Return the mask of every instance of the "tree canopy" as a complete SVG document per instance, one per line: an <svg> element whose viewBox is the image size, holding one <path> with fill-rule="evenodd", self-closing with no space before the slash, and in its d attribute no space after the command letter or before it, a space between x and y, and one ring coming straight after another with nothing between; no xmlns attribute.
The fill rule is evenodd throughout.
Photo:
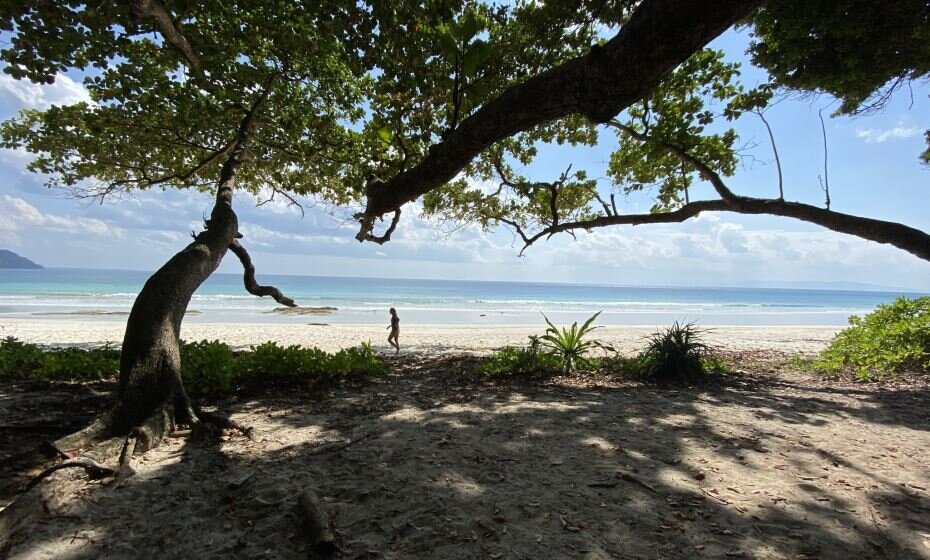
<svg viewBox="0 0 930 560"><path fill-rule="evenodd" d="M640 1L560 0L499 5L473 0L439 0L420 3L334 0L245 2L132 0L118 3L55 2L3 7L2 25L11 40L0 52L12 77L50 83L61 72L79 73L92 102L25 112L3 124L3 147L24 148L35 155L29 169L47 174L49 182L88 196L159 187L212 189L235 144L241 121L262 97L238 176L238 187L287 197L301 195L361 209L359 240L386 241L397 222L379 236L374 221L421 197L426 214L494 227L505 223L530 243L542 235L603 225L682 220L708 209L786 215L901 247L928 259L924 232L887 222L862 224L835 212L774 199L748 199L729 192L723 180L736 169L735 131L719 125L765 108L775 92L786 89L831 93L843 100L842 111L852 112L878 105L889 89L926 75L930 67L930 8L920 0L901 1L890 7L863 0L800 2L790 0ZM540 143L594 145L616 132L620 147L611 157L608 172L615 193L654 189L655 204L650 215L624 215L584 169L571 169L547 182L531 181L516 171L534 160ZM739 82L739 67L704 45L735 22L753 27L752 59L770 72L772 82L751 88ZM702 179L714 186L721 200L691 201L688 188ZM499 184L491 194L474 186L476 180Z"/></svg>
<svg viewBox="0 0 930 560"><path fill-rule="evenodd" d="M731 190L725 180L736 169L735 132L726 124L749 112L761 112L780 88L827 91L844 99L843 111L858 111L895 83L927 75L927 4L912 0L885 11L864 0L817 1L761 0L529 0L500 5L474 0L381 1L371 0L128 0L114 2L0 2L1 57L10 76L46 84L65 72L81 77L91 102L26 111L2 124L2 147L24 149L33 155L29 168L81 196L105 196L153 187L215 189L215 204L201 232L148 279L133 304L121 349L119 391L116 405L87 428L54 442L63 454L115 436L123 436L119 473L129 473L132 453L158 444L178 423L234 427L235 423L195 409L183 386L179 340L181 324L192 295L230 250L241 260L246 290L295 305L275 288L259 285L232 206L236 188L286 197L309 196L358 210L359 241L387 242L398 225L403 205L420 199L427 214L513 229L527 246L551 234L615 225L684 221L706 211L783 215L898 247L930 261L930 235L912 227L783 199L746 197ZM518 171L535 160L540 144L596 145L604 134L618 134L619 145L608 166L613 191L603 189L582 169L567 169L549 182L531 181ZM739 82L739 68L706 44L739 22L753 27L755 61L771 70L772 82L749 88ZM617 208L614 195L652 188L657 202L648 214L626 214ZM692 200L689 189L697 180L709 183L717 198ZM489 193L475 184L482 180L499 185ZM389 226L380 234L378 219L393 215ZM907 33L895 38L889 30L900 24Z"/></svg>

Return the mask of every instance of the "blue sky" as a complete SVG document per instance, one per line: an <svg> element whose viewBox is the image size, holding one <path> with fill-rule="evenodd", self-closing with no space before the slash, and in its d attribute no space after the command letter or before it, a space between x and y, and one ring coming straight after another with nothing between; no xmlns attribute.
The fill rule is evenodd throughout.
<svg viewBox="0 0 930 560"><path fill-rule="evenodd" d="M763 282L855 282L930 291L930 264L900 250L782 218L722 214L704 215L685 224L610 228L538 244L518 258L519 246L509 232L502 230L488 235L468 226L451 232L440 224L424 221L408 208L393 241L383 246L355 242L356 225L343 219L349 212L337 209L336 216L308 201L305 216L283 205L256 206L250 195L238 194L236 205L246 243L261 273L571 282L640 285L742 285ZM100 204L67 198L65 193L43 188L43 178L24 171L28 154L0 150L0 248L11 249L47 266L153 270L185 244L213 203L210 194L174 191L140 193ZM898 221L930 232L930 171L916 159L924 147L923 132L930 124L929 87L924 83L898 92L885 111L863 118L827 118L831 197L833 210ZM785 198L822 205L823 150L818 109L828 115L835 106L827 96L787 99L765 113L775 133L785 175ZM777 176L765 130L758 119L744 118L737 125L746 158L730 185L736 192L757 196L777 196ZM16 81L0 76L0 118L6 119L22 109L74 102L86 95L78 82L64 76L50 87ZM602 175L613 143L607 130L602 145L594 149L547 148L525 174L543 179L553 179L570 163L596 177ZM714 43L735 60L743 60L747 34L731 31ZM621 212L643 212L653 203L648 195L622 200ZM763 79L759 70L747 69L744 75L748 83ZM220 270L239 273L238 263L228 258ZM692 198L713 196L707 188L692 192Z"/></svg>

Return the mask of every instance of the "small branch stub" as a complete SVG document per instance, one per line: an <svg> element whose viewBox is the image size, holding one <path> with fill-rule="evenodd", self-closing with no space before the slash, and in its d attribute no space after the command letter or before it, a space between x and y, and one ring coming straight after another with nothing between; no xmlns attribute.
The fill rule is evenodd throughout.
<svg viewBox="0 0 930 560"><path fill-rule="evenodd" d="M310 490L305 490L298 497L297 508L302 520L302 524L309 542L310 556L325 557L331 556L337 549L334 536L329 527L329 519L321 504L318 496Z"/></svg>

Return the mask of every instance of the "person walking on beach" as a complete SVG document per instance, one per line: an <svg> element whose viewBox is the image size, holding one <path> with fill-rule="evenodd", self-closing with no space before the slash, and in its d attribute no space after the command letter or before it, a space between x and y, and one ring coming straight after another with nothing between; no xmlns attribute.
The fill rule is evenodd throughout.
<svg viewBox="0 0 930 560"><path fill-rule="evenodd" d="M391 325L388 327L391 331L388 338L389 344L395 348L395 354L399 353L399 345L398 340L400 320L394 307L390 308L391 320Z"/></svg>

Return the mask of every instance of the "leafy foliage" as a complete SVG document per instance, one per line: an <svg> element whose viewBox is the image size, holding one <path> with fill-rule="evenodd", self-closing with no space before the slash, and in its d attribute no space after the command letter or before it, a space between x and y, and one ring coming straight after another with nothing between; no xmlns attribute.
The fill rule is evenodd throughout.
<svg viewBox="0 0 930 560"><path fill-rule="evenodd" d="M182 341L181 346L182 380L189 395L195 397L219 395L228 392L232 385L234 373L233 363L234 355L228 345L217 340L211 341L202 340L198 342L188 343Z"/></svg>
<svg viewBox="0 0 930 560"><path fill-rule="evenodd" d="M0 341L0 376L15 378L29 378L55 380L94 380L112 376L117 373L119 365L119 352L108 346L96 349L60 348L44 350L37 345L20 341L12 337L8 337Z"/></svg>
<svg viewBox="0 0 930 560"><path fill-rule="evenodd" d="M352 379L359 379L384 372L384 364L377 357L370 343L364 343L358 347L343 349L333 354L324 351L318 348L307 348L295 345L283 347L274 342L267 342L257 346L253 346L249 352L243 352L236 358L234 366L234 377L238 383L254 387L260 387L291 384L297 382L307 381L331 383Z"/></svg>
<svg viewBox="0 0 930 560"><path fill-rule="evenodd" d="M350 380L358 380L383 373L385 368L370 343L329 353L319 349L296 346L282 347L271 341L254 347L249 351L236 354L223 342L204 340L181 345L182 379L191 397L219 396L236 387L247 386L254 389L308 382L329 384ZM0 377L58 380L93 380L116 375L119 365L119 351L110 347L86 350L74 348L44 350L38 346L9 337L0 342Z"/></svg>
<svg viewBox="0 0 930 560"><path fill-rule="evenodd" d="M645 379L662 382L675 381L696 381L706 374L704 359L713 355L712 348L702 341L703 332L692 323L681 324L676 321L671 327L647 337L647 347L639 356L639 375Z"/></svg>
<svg viewBox="0 0 930 560"><path fill-rule="evenodd" d="M834 372L850 368L861 380L876 380L906 370L930 370L930 295L914 299L898 298L892 304L880 305L872 312L863 317L853 316L849 318L850 327L838 333L830 345L821 355L817 364L823 371Z"/></svg>
<svg viewBox="0 0 930 560"><path fill-rule="evenodd" d="M627 356L617 353L616 353L592 360L602 372L620 377L638 377L642 363L639 356Z"/></svg>
<svg viewBox="0 0 930 560"><path fill-rule="evenodd" d="M925 0L897 0L893 2L876 2L869 0L809 0L799 3L788 0L770 0L764 3L753 19L755 39L751 46L753 61L766 69L783 85L797 89L826 91L843 100L842 112L854 112L873 101L881 101L883 85L897 86L898 80L920 79L930 73L930 9Z"/></svg>
<svg viewBox="0 0 930 560"><path fill-rule="evenodd" d="M895 89L909 82L924 79L930 74L930 7L925 0L896 0L892 2L875 2L871 0L808 0L800 3L789 0L771 0L764 3L753 18L755 39L750 48L754 63L766 69L780 85L794 90L824 92L834 95L842 101L839 113L860 113L882 108ZM930 163L930 148L919 156L925 163ZM930 130L926 139L930 147Z"/></svg>
<svg viewBox="0 0 930 560"><path fill-rule="evenodd" d="M545 334L540 339L542 345L548 348L560 359L563 372L570 373L578 366L585 364L585 357L590 349L597 346L596 342L586 339L587 335L598 327L591 326L601 312L597 312L586 320L579 329L577 321L573 323L570 328L559 329L544 315L548 327Z"/></svg>
<svg viewBox="0 0 930 560"><path fill-rule="evenodd" d="M539 337L530 337L531 344L525 348L518 348L507 346L493 353L479 368L479 374L491 377L512 377L545 376L560 372L563 366L562 361L559 357L541 349Z"/></svg>

